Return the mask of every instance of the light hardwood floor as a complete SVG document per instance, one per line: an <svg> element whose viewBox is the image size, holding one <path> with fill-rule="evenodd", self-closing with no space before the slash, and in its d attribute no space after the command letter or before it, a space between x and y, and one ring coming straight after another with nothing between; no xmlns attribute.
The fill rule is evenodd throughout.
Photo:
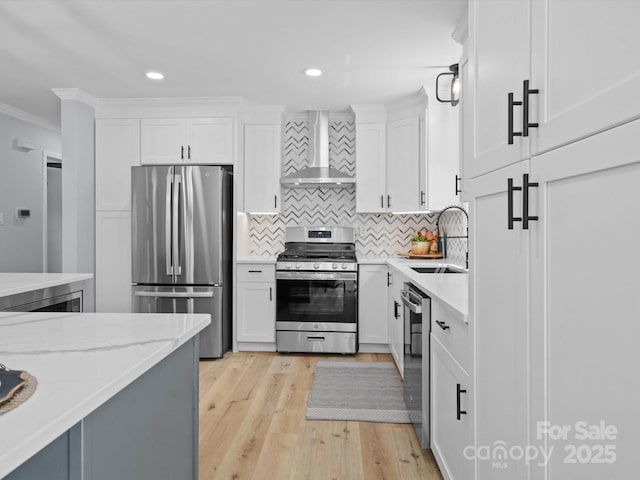
<svg viewBox="0 0 640 480"><path fill-rule="evenodd" d="M321 359L335 359L357 361L390 361L390 355L370 354L332 357L324 355L283 355L272 353L239 352L226 354L221 360L200 362L200 480L232 479L236 480L323 479L350 480L393 479L442 480L431 451L420 449L416 435L409 425L343 421L306 421L305 416L307 399L311 385L316 362Z"/></svg>

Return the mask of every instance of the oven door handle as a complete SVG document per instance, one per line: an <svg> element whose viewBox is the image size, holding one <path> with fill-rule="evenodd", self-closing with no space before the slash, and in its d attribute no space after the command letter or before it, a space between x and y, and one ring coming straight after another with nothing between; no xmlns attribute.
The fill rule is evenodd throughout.
<svg viewBox="0 0 640 480"><path fill-rule="evenodd" d="M417 304L411 301L411 297L409 292L405 290L403 290L402 292L401 290L401 295L403 304L412 312L417 314L421 314L422 312L422 305Z"/></svg>
<svg viewBox="0 0 640 480"><path fill-rule="evenodd" d="M329 272L324 273L322 272L290 272L284 271L282 272L276 272L276 280L338 280L357 281L357 273Z"/></svg>

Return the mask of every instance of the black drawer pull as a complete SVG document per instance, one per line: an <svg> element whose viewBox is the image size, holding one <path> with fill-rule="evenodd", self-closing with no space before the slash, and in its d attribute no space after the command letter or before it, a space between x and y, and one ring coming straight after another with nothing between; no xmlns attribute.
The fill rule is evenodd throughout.
<svg viewBox="0 0 640 480"><path fill-rule="evenodd" d="M184 146L181 146L181 151L180 158L183 159L184 159Z"/></svg>
<svg viewBox="0 0 640 480"><path fill-rule="evenodd" d="M508 212L508 229L513 229L513 223L517 221L522 221L522 217L514 217L513 214L514 207L513 202L513 192L522 190L522 187L514 186L513 183L513 178L507 178L507 190Z"/></svg>
<svg viewBox="0 0 640 480"><path fill-rule="evenodd" d="M449 327L444 321L436 321L436 322L443 330L447 330L450 329L450 325Z"/></svg>
<svg viewBox="0 0 640 480"><path fill-rule="evenodd" d="M399 314L398 307L401 305L398 302L394 301L394 318L398 319L400 315Z"/></svg>
<svg viewBox="0 0 640 480"><path fill-rule="evenodd" d="M530 227L528 225L529 221L537 221L539 216L529 216L529 188L536 187L536 188L540 185L536 182L529 182L529 174L523 174L523 214L522 219L523 225L523 229L527 229Z"/></svg>
<svg viewBox="0 0 640 480"><path fill-rule="evenodd" d="M529 137L529 128L536 128L539 126L538 123L529 123L529 96L533 94L538 94L540 90L536 89L529 89L529 80L524 80L523 83L523 126L522 137Z"/></svg>
<svg viewBox="0 0 640 480"><path fill-rule="evenodd" d="M513 128L514 118L514 106L518 106L522 105L522 101L514 101L514 94L509 92L508 97L508 143L509 145L513 144L513 138L517 136L521 136L524 134L521 132L515 132Z"/></svg>
<svg viewBox="0 0 640 480"><path fill-rule="evenodd" d="M191 159L191 147L189 144L188 149L188 157L186 158Z"/></svg>
<svg viewBox="0 0 640 480"><path fill-rule="evenodd" d="M467 390L461 388L461 384L457 383L457 406L456 408L457 420L461 420L461 415L466 415L468 411L465 411L461 410L461 394L463 393L467 394Z"/></svg>
<svg viewBox="0 0 640 480"><path fill-rule="evenodd" d="M262 270L248 270L249 273L262 273Z"/></svg>
<svg viewBox="0 0 640 480"><path fill-rule="evenodd" d="M325 341L325 337L323 336L308 336L306 337L307 341Z"/></svg>
<svg viewBox="0 0 640 480"><path fill-rule="evenodd" d="M456 195L460 194L462 190L461 189L459 186L460 183L462 179L459 175L456 174L455 177L455 193Z"/></svg>

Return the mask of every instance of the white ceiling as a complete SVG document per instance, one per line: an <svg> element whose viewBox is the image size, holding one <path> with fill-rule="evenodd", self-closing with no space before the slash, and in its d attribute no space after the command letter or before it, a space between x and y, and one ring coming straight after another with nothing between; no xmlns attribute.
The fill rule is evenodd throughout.
<svg viewBox="0 0 640 480"><path fill-rule="evenodd" d="M294 110L321 109L339 111L354 103L387 103L415 92L437 71L443 71L460 57L461 47L450 38L467 0L68 0L0 0L0 102L59 125L59 102L51 88L79 88L99 98L241 96L253 104L283 104ZM325 72L320 78L309 78L301 73L307 66L317 66ZM148 69L165 73L165 80L152 82L144 77Z"/></svg>

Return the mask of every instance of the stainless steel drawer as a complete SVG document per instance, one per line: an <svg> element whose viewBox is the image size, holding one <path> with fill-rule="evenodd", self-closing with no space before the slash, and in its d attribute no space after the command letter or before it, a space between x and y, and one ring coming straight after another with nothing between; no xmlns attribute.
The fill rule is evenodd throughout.
<svg viewBox="0 0 640 480"><path fill-rule="evenodd" d="M357 333L333 332L285 331L276 331L276 337L277 351L280 352L340 353L346 353L351 354L356 352Z"/></svg>

